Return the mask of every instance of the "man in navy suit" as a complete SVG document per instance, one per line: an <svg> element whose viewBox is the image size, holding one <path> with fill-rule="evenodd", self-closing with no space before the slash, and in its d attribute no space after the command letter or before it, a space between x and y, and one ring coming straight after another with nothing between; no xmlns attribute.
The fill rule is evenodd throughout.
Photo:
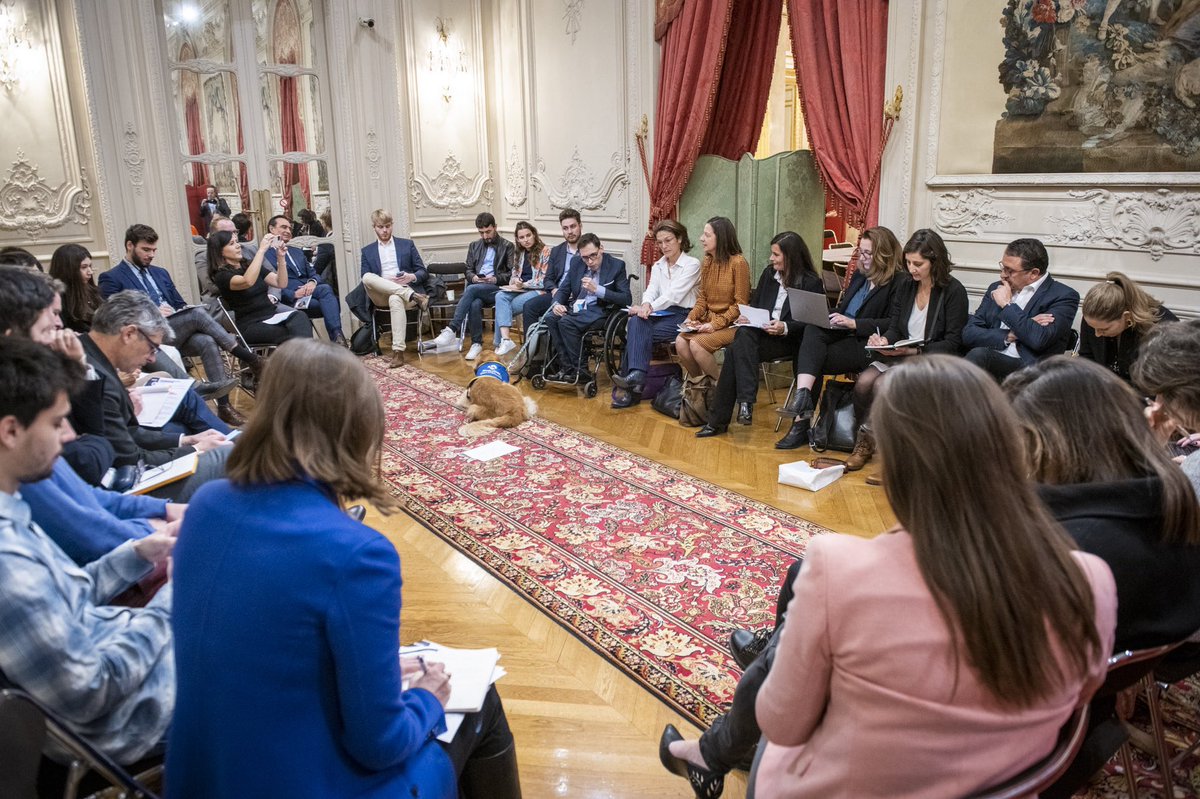
<svg viewBox="0 0 1200 799"><path fill-rule="evenodd" d="M583 234L580 212L572 208L567 208L558 214L564 241L552 248L544 284L549 290L544 294L527 301L522 311L527 330L535 322L543 318L553 303L556 290L565 276L570 262L578 253L580 238Z"/></svg>
<svg viewBox="0 0 1200 799"><path fill-rule="evenodd" d="M615 308L627 307L632 301L629 281L624 262L605 253L598 236L588 233L579 238L578 254L571 260L568 273L554 297L554 304L547 318L548 329L556 348L560 370L547 379L570 382L591 380L590 376L580 362L582 338L587 330L603 325L608 313Z"/></svg>
<svg viewBox="0 0 1200 799"><path fill-rule="evenodd" d="M373 306L389 308L391 317L392 347L390 369L402 366L405 361L407 322L407 309L419 306L423 309L428 306L427 270L415 245L411 240L393 237L393 216L382 208L372 212L372 224L378 241L365 246L361 252L361 270L362 282Z"/></svg>
<svg viewBox="0 0 1200 799"><path fill-rule="evenodd" d="M280 259L285 260L287 265L288 287L282 291L282 303L294 306L306 297L310 298L304 310L310 318L323 317L330 341L348 347L342 328L340 304L331 287L322 281L304 255L287 247L287 242L292 238L292 223L285 215L275 215L268 222L268 231L279 237L280 247L265 252L265 260L271 271L277 271Z"/></svg>
<svg viewBox="0 0 1200 799"><path fill-rule="evenodd" d="M257 371L263 368L260 359L214 319L203 307L189 305L179 293L170 275L166 270L151 263L157 252L158 233L148 225L134 223L125 233L125 258L115 267L101 274L98 280L99 291L105 299L123 290L134 290L148 295L169 323L180 351L187 355L198 355L201 359L208 382L197 386L197 392L203 396L222 395L217 398L219 418L227 424L238 426L246 421L230 403L226 394L237 383L237 379L227 378L221 349L231 353Z"/></svg>
<svg viewBox="0 0 1200 799"><path fill-rule="evenodd" d="M1073 321L1081 298L1075 290L1048 275L1048 252L1038 239L1025 238L1015 240L1008 245L1000 262L1002 278L989 287L975 313L970 316L962 336L967 359L989 372L998 380L1045 357L1065 352L1071 347Z"/></svg>
<svg viewBox="0 0 1200 799"><path fill-rule="evenodd" d="M223 216L227 218L231 216L231 209L227 202L218 195L216 187L209 184L206 188L206 196L200 203L199 207L201 216L205 224L206 231L211 232L213 219L217 216Z"/></svg>

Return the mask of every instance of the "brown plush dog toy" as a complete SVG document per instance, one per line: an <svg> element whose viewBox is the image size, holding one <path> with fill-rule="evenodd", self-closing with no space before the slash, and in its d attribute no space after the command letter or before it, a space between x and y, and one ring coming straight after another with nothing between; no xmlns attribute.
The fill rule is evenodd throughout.
<svg viewBox="0 0 1200 799"><path fill-rule="evenodd" d="M490 361L482 364L476 369L476 374L456 403L456 407L465 412L467 423L459 428L458 434L469 437L482 436L495 429L516 427L536 415L537 405L533 400L523 396L520 391L509 383L507 369L498 362Z"/></svg>

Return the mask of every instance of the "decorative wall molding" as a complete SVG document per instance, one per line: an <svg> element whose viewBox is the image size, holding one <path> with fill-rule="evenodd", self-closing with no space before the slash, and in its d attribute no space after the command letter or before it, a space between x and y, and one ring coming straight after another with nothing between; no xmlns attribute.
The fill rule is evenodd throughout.
<svg viewBox="0 0 1200 799"><path fill-rule="evenodd" d="M935 227L947 234L957 235L980 236L984 227L1014 220L1012 215L994 205L994 192L986 189L972 189L964 191L954 191L942 194L937 197L934 204L934 221Z"/></svg>
<svg viewBox="0 0 1200 799"><path fill-rule="evenodd" d="M515 143L511 149L510 155L507 162L506 175L506 189L504 195L505 200L511 207L518 208L523 207L528 198L527 182L528 178L525 162L521 156Z"/></svg>
<svg viewBox="0 0 1200 799"><path fill-rule="evenodd" d="M581 210L597 210L605 207L616 190L628 187L627 156L623 158L620 152L613 152L610 159L611 165L605 176L597 181L576 147L569 162L556 184L552 184L546 173L546 165L542 157L537 160L537 170L531 177L531 182L545 194L554 208L572 207Z"/></svg>
<svg viewBox="0 0 1200 799"><path fill-rule="evenodd" d="M577 34L582 30L582 17L584 0L564 0L565 9L563 15L565 22L565 32L570 39L573 46L576 42Z"/></svg>
<svg viewBox="0 0 1200 799"><path fill-rule="evenodd" d="M1049 215L1048 220L1061 226L1059 231L1052 236L1052 241L1064 243L1092 244L1102 240L1121 248L1141 250L1148 253L1153 261L1159 261L1167 251L1200 253L1200 192L1174 192L1164 187L1151 192L1112 192L1102 189L1095 189L1069 192L1070 197L1084 202L1085 206L1071 214Z"/></svg>
<svg viewBox="0 0 1200 799"><path fill-rule="evenodd" d="M140 196L143 192L144 182L144 172L145 160L141 153L139 136L132 122L127 121L124 132L123 156L122 160L126 167L129 180L136 194Z"/></svg>
<svg viewBox="0 0 1200 799"><path fill-rule="evenodd" d="M60 227L69 222L84 225L89 223L91 194L85 171L81 169L79 182L65 181L57 187L51 187L39 174L37 165L27 160L23 151L19 149L0 191L0 230L21 231L35 240L46 230Z"/></svg>
<svg viewBox="0 0 1200 799"><path fill-rule="evenodd" d="M173 70L182 69L196 72L202 74L215 74L224 72L235 73L235 67L232 63L220 62L209 59L191 59L183 62L172 60L168 62L169 68Z"/></svg>
<svg viewBox="0 0 1200 799"><path fill-rule="evenodd" d="M482 199L484 205L491 206L494 196L492 178L486 176L492 171L492 164L488 164L486 172L470 177L463 170L462 165L452 152L447 154L440 171L432 178L414 171L410 174L410 197L415 207L420 208L427 206L450 211L453 215L459 213L462 209L479 205Z"/></svg>
<svg viewBox="0 0 1200 799"><path fill-rule="evenodd" d="M379 182L381 175L380 165L381 161L381 154L378 139L378 135L374 129L367 130L366 139L365 155L367 162L367 169L368 175L372 181Z"/></svg>

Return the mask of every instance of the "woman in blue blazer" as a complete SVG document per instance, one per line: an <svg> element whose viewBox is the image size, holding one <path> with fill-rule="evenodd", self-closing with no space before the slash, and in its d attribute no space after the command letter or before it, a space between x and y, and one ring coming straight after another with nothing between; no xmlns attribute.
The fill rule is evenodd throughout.
<svg viewBox="0 0 1200 799"><path fill-rule="evenodd" d="M364 497L386 512L398 503L375 479L385 422L383 405L370 375L346 349L313 340L291 340L277 350L265 370L256 412L227 462L228 479L210 483L193 498L175 549L173 622L178 682L176 708L168 742L168 797L451 797L459 796L455 771L464 770L464 795L485 795L465 785L475 757L492 754L489 763L506 767L486 776L494 788L487 795L519 796L504 785L517 785L511 735L494 690L484 711L468 718L447 750L435 739L445 728L443 705L449 695L448 677L440 664L403 668L398 655L401 585L398 553L386 538L342 512L343 498Z"/></svg>

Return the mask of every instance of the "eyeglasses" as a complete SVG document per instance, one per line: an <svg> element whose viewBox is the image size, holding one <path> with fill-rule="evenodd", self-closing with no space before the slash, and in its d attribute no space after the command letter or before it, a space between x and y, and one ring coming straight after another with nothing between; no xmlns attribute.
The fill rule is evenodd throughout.
<svg viewBox="0 0 1200 799"><path fill-rule="evenodd" d="M597 261L602 257L602 253L598 250L590 254L584 254L580 253L580 257L585 261L591 263Z"/></svg>
<svg viewBox="0 0 1200 799"><path fill-rule="evenodd" d="M156 358L160 351L161 345L156 343L143 331L139 328L134 328L151 348L151 356Z"/></svg>
<svg viewBox="0 0 1200 799"><path fill-rule="evenodd" d="M1005 264L1001 261L997 263L1001 268L1001 277L1009 277L1015 274L1032 271L1032 268L1022 269L1012 269L1004 265Z"/></svg>

